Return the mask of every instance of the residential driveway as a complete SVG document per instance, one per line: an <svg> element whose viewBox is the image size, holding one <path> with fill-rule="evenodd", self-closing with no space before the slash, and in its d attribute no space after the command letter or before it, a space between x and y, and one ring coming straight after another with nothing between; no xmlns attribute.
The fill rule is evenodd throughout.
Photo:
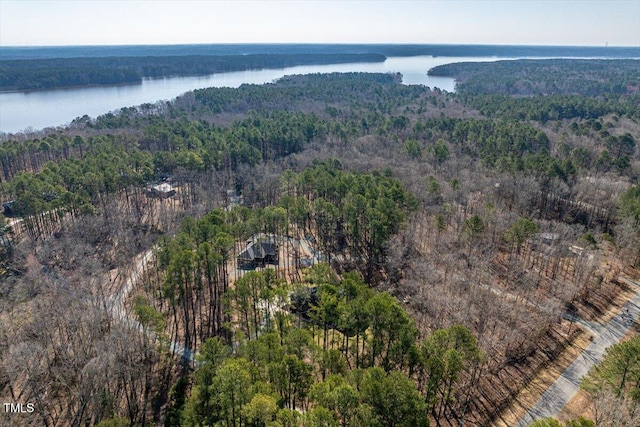
<svg viewBox="0 0 640 427"><path fill-rule="evenodd" d="M550 417L556 417L564 407L578 391L581 378L595 365L603 359L606 348L619 342L628 331L640 314L640 283L623 278L623 281L635 288L635 293L619 313L604 325L597 327L591 324L589 329L595 335L592 342L545 392L535 404L525 415L521 417L517 425L519 427L526 427L535 420Z"/></svg>

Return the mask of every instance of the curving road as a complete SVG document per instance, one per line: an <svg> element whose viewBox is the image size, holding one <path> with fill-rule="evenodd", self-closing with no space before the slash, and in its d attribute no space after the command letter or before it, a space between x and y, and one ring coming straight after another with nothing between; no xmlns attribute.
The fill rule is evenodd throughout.
<svg viewBox="0 0 640 427"><path fill-rule="evenodd" d="M588 327L595 337L591 343L544 393L529 411L519 419L517 427L526 427L535 420L550 417L556 417L564 407L578 391L581 378L595 365L603 359L606 348L619 342L626 334L640 314L640 283L624 278L619 279L636 289L635 293L616 316L604 325L589 323L582 321L576 322Z"/></svg>
<svg viewBox="0 0 640 427"><path fill-rule="evenodd" d="M113 315L117 319L123 321L128 321L130 318L128 311L125 306L125 302L142 274L147 264L152 258L157 248L157 245L137 257L139 258L135 263L130 274L124 282L124 284L112 295L107 299L107 304Z"/></svg>
<svg viewBox="0 0 640 427"><path fill-rule="evenodd" d="M131 312L127 308L125 304L131 292L144 272L147 264L152 260L159 245L155 246L138 256L134 264L131 272L122 285L115 293L108 298L107 304L114 318L122 322L138 329L143 332L142 326ZM178 343L172 341L169 344L170 351L175 355L187 362L193 363L195 359L195 354L188 348L186 348ZM154 338L153 332L148 330L147 333L148 337Z"/></svg>
<svg viewBox="0 0 640 427"><path fill-rule="evenodd" d="M122 322L138 329L142 332L143 328L133 314L126 308L126 302L131 292L144 272L147 264L152 260L159 245L155 246L143 253L137 256L130 272L123 284L107 300L107 305L114 318ZM185 347L179 343L172 341L168 343L170 351L176 356L180 357L184 361L193 364L195 360L196 353L191 349ZM313 255L310 263L319 262L321 258L312 249L310 243L305 239L300 241L307 251ZM228 272L229 278L233 281L242 276L245 271L232 268L229 268ZM281 309L276 303L270 307L271 311ZM148 336L153 337L153 331L147 331ZM280 240L284 239L284 236L279 236Z"/></svg>

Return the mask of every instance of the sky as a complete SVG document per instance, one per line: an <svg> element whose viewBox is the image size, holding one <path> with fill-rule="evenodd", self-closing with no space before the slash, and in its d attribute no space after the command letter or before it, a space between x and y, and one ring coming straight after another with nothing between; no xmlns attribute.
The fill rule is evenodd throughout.
<svg viewBox="0 0 640 427"><path fill-rule="evenodd" d="M0 46L159 44L226 43L405 43L428 44L498 44L521 45L627 46L640 47L640 0L505 0L499 1L473 0L423 0L419 1L347 0L338 1L326 0L253 1L191 0L0 0Z"/></svg>

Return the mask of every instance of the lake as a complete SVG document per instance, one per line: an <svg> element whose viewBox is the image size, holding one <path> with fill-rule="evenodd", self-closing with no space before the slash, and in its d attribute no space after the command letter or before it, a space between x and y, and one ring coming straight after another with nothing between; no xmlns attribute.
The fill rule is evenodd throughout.
<svg viewBox="0 0 640 427"><path fill-rule="evenodd" d="M141 104L173 99L179 95L192 90L209 87L237 87L243 84L260 84L269 83L285 75L340 72L371 72L379 73L398 72L403 75L403 83L411 85L416 84L439 88L450 92L454 91L454 82L452 78L427 76L427 71L434 66L457 62L482 62L516 58L412 56L414 57L390 57L385 62L375 63L357 63L290 67L286 68L222 73L196 77L175 77L159 79L145 79L139 84L93 87L85 87L25 92L0 93L0 132L13 133L67 125L74 119L86 114L93 117L125 107L137 106Z"/></svg>

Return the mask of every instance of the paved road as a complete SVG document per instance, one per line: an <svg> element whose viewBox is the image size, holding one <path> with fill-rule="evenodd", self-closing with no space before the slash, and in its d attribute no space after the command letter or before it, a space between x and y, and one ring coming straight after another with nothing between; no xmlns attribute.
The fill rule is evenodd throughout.
<svg viewBox="0 0 640 427"><path fill-rule="evenodd" d="M130 293L144 271L146 264L150 261L153 256L157 246L155 246L142 254L134 265L130 275L127 278L122 286L112 295L108 299L108 305L116 319L123 321L127 320L129 318L129 314L125 307L125 303Z"/></svg>
<svg viewBox="0 0 640 427"><path fill-rule="evenodd" d="M640 314L640 283L626 279L621 280L635 287L636 292L619 313L606 324L596 326L590 323L586 325L594 335L593 341L546 391L535 404L518 422L517 427L526 427L535 420L548 417L556 417L564 407L579 390L580 381L590 368L602 360L606 348L619 342L633 324Z"/></svg>
<svg viewBox="0 0 640 427"><path fill-rule="evenodd" d="M144 272L145 267L153 257L158 247L157 245L140 255L134 265L131 272L122 285L113 295L108 298L108 306L112 313L113 317L121 322L138 329L143 332L142 326L131 312L127 311L126 302L129 295ZM170 342L169 345L173 354L188 362L194 362L195 356L191 350L175 342ZM148 330L147 334L150 338L154 338L154 333Z"/></svg>

